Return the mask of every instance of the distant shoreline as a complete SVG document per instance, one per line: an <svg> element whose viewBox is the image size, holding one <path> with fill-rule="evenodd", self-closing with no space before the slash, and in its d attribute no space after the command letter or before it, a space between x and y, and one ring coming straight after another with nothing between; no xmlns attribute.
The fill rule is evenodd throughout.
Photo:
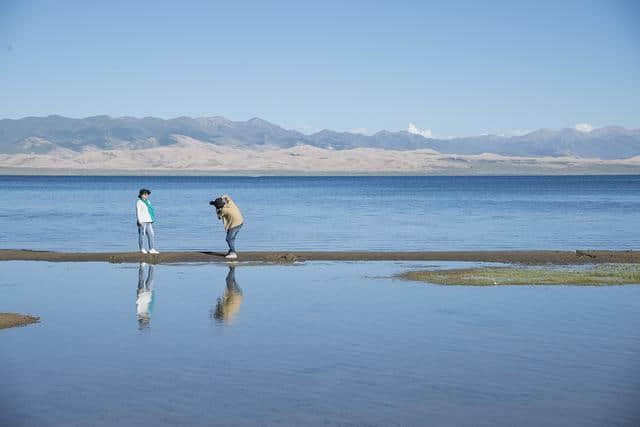
<svg viewBox="0 0 640 427"><path fill-rule="evenodd" d="M640 170L636 167L617 168L612 170L581 170L563 171L548 169L518 171L505 169L492 171L449 169L436 172L432 171L421 173L414 171L403 172L395 171L350 172L346 171L324 171L270 170L227 171L207 170L103 170L99 169L75 170L46 169L34 168L0 168L0 176L134 176L228 176L249 177L272 176L366 176L605 176L609 175L616 176L621 176L625 175L632 176L640 175Z"/></svg>
<svg viewBox="0 0 640 427"><path fill-rule="evenodd" d="M587 250L565 251L543 250L508 250L506 251L437 251L391 252L339 251L310 251L288 252L273 251L263 252L241 252L238 261L274 263L290 263L298 261L455 261L512 263L531 265L542 265L546 264L565 265L616 263L640 263L640 251L627 250L623 251ZM0 249L0 261L86 262L134 263L143 262L158 264L166 264L186 262L227 262L223 253L209 252L164 252L158 255L144 255L137 252L116 252L106 253L84 252L62 252L4 249Z"/></svg>

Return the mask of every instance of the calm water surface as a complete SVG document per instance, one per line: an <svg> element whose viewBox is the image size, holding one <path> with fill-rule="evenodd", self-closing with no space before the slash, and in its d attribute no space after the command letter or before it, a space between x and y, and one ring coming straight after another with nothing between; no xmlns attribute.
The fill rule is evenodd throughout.
<svg viewBox="0 0 640 427"><path fill-rule="evenodd" d="M231 194L245 214L246 222L237 241L240 250L458 250L481 249L575 249L579 248L628 249L638 248L640 237L640 176L580 176L566 177L0 177L0 248L23 248L43 250L125 251L138 249L134 205L139 187L150 187L157 215L156 230L160 250L225 249L222 227L212 214L207 202L221 193Z"/></svg>
<svg viewBox="0 0 640 427"><path fill-rule="evenodd" d="M472 264L454 263L309 263L291 266L239 266L232 271L225 265L194 265L150 266L95 264L6 262L0 264L0 310L32 313L43 317L40 324L0 331L0 425L46 426L51 425L382 425L530 426L640 426L640 321L638 315L640 286L592 287L446 287L394 280L389 276L407 269L427 266L445 268Z"/></svg>

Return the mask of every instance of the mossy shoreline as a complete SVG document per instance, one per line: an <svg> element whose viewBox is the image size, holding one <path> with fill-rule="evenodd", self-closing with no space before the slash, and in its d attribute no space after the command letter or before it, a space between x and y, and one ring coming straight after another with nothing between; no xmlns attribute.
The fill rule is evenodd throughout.
<svg viewBox="0 0 640 427"><path fill-rule="evenodd" d="M441 285L486 286L513 285L564 285L587 286L604 286L640 284L640 265L634 264L607 264L590 267L572 268L546 268L506 267L487 267L464 269L436 270L426 270L408 271L397 276L403 279Z"/></svg>

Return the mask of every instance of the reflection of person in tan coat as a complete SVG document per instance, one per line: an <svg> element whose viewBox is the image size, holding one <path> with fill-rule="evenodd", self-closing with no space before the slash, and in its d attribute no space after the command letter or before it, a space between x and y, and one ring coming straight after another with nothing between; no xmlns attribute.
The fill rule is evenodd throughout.
<svg viewBox="0 0 640 427"><path fill-rule="evenodd" d="M211 313L213 318L219 322L227 324L231 322L241 306L243 299L242 291L237 284L235 278L235 266L229 266L229 270L226 279L226 286L223 295L217 299L217 303L215 308Z"/></svg>

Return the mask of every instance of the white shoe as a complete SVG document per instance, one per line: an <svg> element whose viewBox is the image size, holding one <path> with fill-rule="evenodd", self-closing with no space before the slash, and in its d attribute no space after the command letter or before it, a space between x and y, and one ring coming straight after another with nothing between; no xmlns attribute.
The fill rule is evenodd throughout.
<svg viewBox="0 0 640 427"><path fill-rule="evenodd" d="M140 252L143 254L147 254L148 252L147 250L143 248Z"/></svg>
<svg viewBox="0 0 640 427"><path fill-rule="evenodd" d="M224 257L227 259L237 259L238 257L236 253L235 252L231 252Z"/></svg>
<svg viewBox="0 0 640 427"><path fill-rule="evenodd" d="M150 249L149 252L151 254L159 254L159 252L155 249Z"/></svg>

